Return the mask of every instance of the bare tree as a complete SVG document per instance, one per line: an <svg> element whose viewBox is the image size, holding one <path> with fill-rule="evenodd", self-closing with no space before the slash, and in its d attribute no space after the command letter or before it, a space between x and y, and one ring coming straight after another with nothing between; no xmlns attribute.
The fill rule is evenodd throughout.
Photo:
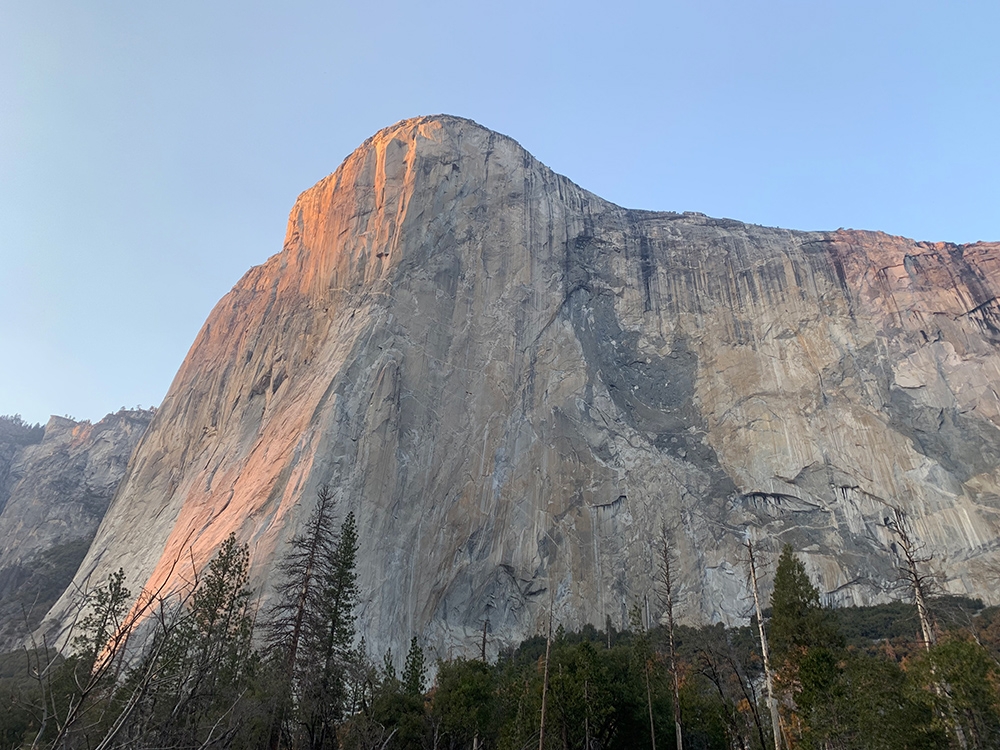
<svg viewBox="0 0 1000 750"><path fill-rule="evenodd" d="M904 512L896 506L892 506L893 515L885 517L884 522L886 526L897 538L892 547L902 558L902 564L898 567L901 579L909 587L915 603L920 624L924 647L929 652L937 641L936 627L927 604L928 592L933 576L922 571L932 558L920 554L921 544L913 538ZM969 746L961 724L950 701L950 691L947 685L937 681L936 676L933 688L935 694L944 697L947 705L947 721L952 727L959 745L963 750ZM930 675L935 676L935 670L932 663Z"/></svg>
<svg viewBox="0 0 1000 750"><path fill-rule="evenodd" d="M659 593L661 602L665 609L667 618L669 653L670 669L672 679L673 697L673 707L676 744L677 750L683 750L683 745L679 688L679 676L677 666L677 658L675 644L675 626L674 613L675 589L672 573L672 564L673 554L672 536L665 523L661 528L661 536L659 542L659 561L661 589Z"/></svg>
<svg viewBox="0 0 1000 750"><path fill-rule="evenodd" d="M771 669L767 638L765 634L758 582L754 549L751 541L747 539L745 546L748 552L751 590L753 594L757 619L766 682L768 707L770 712L775 750L781 750L781 733L777 703L775 694L773 673Z"/></svg>
<svg viewBox="0 0 1000 750"><path fill-rule="evenodd" d="M549 666L551 650L552 634L552 602L550 598L550 606L544 670L541 704L540 729L539 732L539 750L543 750L544 744L546 716L547 696L549 680Z"/></svg>
<svg viewBox="0 0 1000 750"><path fill-rule="evenodd" d="M130 646L130 641L137 629L164 600L164 584L155 591L143 591L134 603L125 582L125 572L121 569L109 575L104 584L89 591L83 591L80 612L71 625L67 639L75 652L65 661L43 636L40 645L32 635L29 655L29 668L40 689L41 700L37 708L38 729L31 743L32 750L47 746L53 748L69 747L71 735L92 730L112 718L105 715L110 702L103 700L116 688L127 666L127 654L142 652ZM52 740L45 738L54 729Z"/></svg>
<svg viewBox="0 0 1000 750"><path fill-rule="evenodd" d="M893 507L893 516L884 518L885 526L897 537L893 547L902 556L902 563L899 568L902 579L909 587L913 596L920 622L924 646L928 651L937 642L936 629L927 605L927 595L931 576L921 571L921 567L930 562L930 557L920 556L920 546L913 538L909 530L905 515L898 507Z"/></svg>

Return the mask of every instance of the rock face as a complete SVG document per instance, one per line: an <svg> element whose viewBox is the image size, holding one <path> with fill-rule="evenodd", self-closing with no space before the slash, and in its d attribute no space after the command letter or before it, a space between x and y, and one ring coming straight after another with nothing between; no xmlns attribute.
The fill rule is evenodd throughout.
<svg viewBox="0 0 1000 750"><path fill-rule="evenodd" d="M291 213L284 250L244 277L213 311L179 372L79 571L76 583L123 566L152 590L184 578L183 568L204 565L230 530L251 544L253 581L266 596L276 560L310 511L318 485L330 484L342 512L355 511L360 535L361 627L374 654L418 636L441 657L474 650L487 617L493 648L537 632L550 610L565 627L621 621L645 595L655 611L656 540L664 523L671 529L681 587L679 610L688 621L740 620L749 610L740 550L746 538L775 553L785 541L796 546L829 602L865 603L897 596L893 537L883 522L895 505L904 511L948 591L997 600L994 574L1000 526L1000 310L1000 244L924 244L869 231L795 232L688 214L633 211L610 204L544 167L512 140L462 119L441 116L404 121L370 138L331 175L300 196ZM55 628L71 611L67 596L50 613Z"/></svg>
<svg viewBox="0 0 1000 750"><path fill-rule="evenodd" d="M83 558L118 485L124 475L129 458L151 420L153 411L122 410L94 424L53 416L40 436L28 429L8 429L0 434L0 623L0 651L10 649L41 618L66 587Z"/></svg>

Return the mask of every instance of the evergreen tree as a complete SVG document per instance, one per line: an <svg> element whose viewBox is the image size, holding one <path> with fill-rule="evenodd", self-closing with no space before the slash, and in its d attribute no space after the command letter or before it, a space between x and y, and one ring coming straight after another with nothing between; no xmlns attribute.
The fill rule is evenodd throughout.
<svg viewBox="0 0 1000 750"><path fill-rule="evenodd" d="M279 567L284 581L277 601L269 613L268 626L269 671L275 696L269 744L271 748L287 745L321 748L336 746L336 725L341 721L348 696L347 681L354 637L354 611L357 600L355 565L357 538L354 516L349 513L339 533L334 524L334 502L329 487L323 486L317 492L317 502L303 532L292 540L291 548ZM301 730L305 737L295 736Z"/></svg>
<svg viewBox="0 0 1000 750"><path fill-rule="evenodd" d="M209 564L208 570L178 610L161 609L153 619L156 628L149 644L131 667L115 696L117 715L102 738L101 748L231 746L245 727L249 706L246 696L257 662L251 646L253 623L250 607L252 592L247 588L249 552L231 533Z"/></svg>
<svg viewBox="0 0 1000 750"><path fill-rule="evenodd" d="M484 661L459 659L440 663L437 675L433 706L433 715L450 746L456 748L476 748L494 744L497 682L494 669Z"/></svg>
<svg viewBox="0 0 1000 750"><path fill-rule="evenodd" d="M942 727L936 726L929 693L913 689L906 674L894 660L880 656L852 653L845 658L845 665L840 675L838 688L835 692L835 704L828 707L828 714L836 719L828 722L823 733L817 731L816 744L824 740L831 745L838 741L841 746L859 750L931 750L948 746L947 736Z"/></svg>
<svg viewBox="0 0 1000 750"><path fill-rule="evenodd" d="M117 682L125 667L126 648L135 622L135 615L129 613L133 603L131 593L125 585L125 571L120 568L117 572L110 574L105 584L88 593L84 603L86 614L78 624L79 634L72 639L73 653L64 662L44 644L28 655L34 663L30 669L37 675L41 702L37 716L38 731L31 745L38 748L47 739L53 747L72 747L79 742L86 742L88 735L101 733L110 719L113 709L111 701Z"/></svg>
<svg viewBox="0 0 1000 750"><path fill-rule="evenodd" d="M383 656L382 670L382 682L394 682L397 680L397 676L394 665L391 647L388 648Z"/></svg>
<svg viewBox="0 0 1000 750"><path fill-rule="evenodd" d="M952 635L933 646L923 658L917 660L912 672L936 707L938 716L955 742L965 750L1000 747L1000 666L980 643Z"/></svg>
<svg viewBox="0 0 1000 750"><path fill-rule="evenodd" d="M615 698L609 686L607 672L602 661L602 653L590 642L570 643L560 637L553 648L550 675L550 722L552 739L557 739L562 746L579 747L599 745L603 728L610 722ZM639 710L635 715L643 737L649 738L648 718ZM649 695L641 692L642 707L649 707L645 701ZM647 684L643 681L643 690Z"/></svg>
<svg viewBox="0 0 1000 750"><path fill-rule="evenodd" d="M203 743L211 739L223 745L218 733L234 732L226 718L233 719L240 715L236 710L251 676L254 664L251 643L253 625L250 607L252 592L248 587L249 550L247 545L238 543L234 534L230 534L209 564L208 572L194 590L187 613L168 637L171 642L162 652L166 661L173 657L175 695L169 714L160 725L164 745Z"/></svg>
<svg viewBox="0 0 1000 750"><path fill-rule="evenodd" d="M787 723L793 736L808 733L810 727L823 725L828 718L828 710L836 704L836 693L840 679L837 651L843 643L839 634L820 605L818 592L790 545L785 545L779 558L771 601L772 615L769 640L778 666L777 689L793 699L795 708Z"/></svg>
<svg viewBox="0 0 1000 750"><path fill-rule="evenodd" d="M792 546L785 544L779 558L771 601L771 619L768 639L777 661L781 661L794 652L814 647L835 647L841 645L841 639L827 612L820 605L818 591L811 581L802 562L795 556Z"/></svg>
<svg viewBox="0 0 1000 750"><path fill-rule="evenodd" d="M384 654L380 685L375 686L370 707L365 713L351 720L347 740L348 746L386 750L407 750L421 747L428 734L426 707L423 693L426 670L423 651L414 637L410 645L401 679L397 679L390 650Z"/></svg>
<svg viewBox="0 0 1000 750"><path fill-rule="evenodd" d="M89 597L89 613L78 623L81 633L73 638L74 655L84 661L90 668L106 650L109 642L116 634L121 633L132 598L131 593L124 583L126 573L120 568L116 572L109 575L106 585L98 587Z"/></svg>
<svg viewBox="0 0 1000 750"><path fill-rule="evenodd" d="M355 637L355 612L358 596L355 567L358 542L354 513L349 512L341 528L338 542L333 554L332 567L326 578L322 596L321 609L325 639L323 646L324 663L329 670L338 659L343 660L349 652Z"/></svg>
<svg viewBox="0 0 1000 750"><path fill-rule="evenodd" d="M402 679L403 688L406 693L413 696L423 696L426 677L426 668L423 650L419 644L416 637L413 637L406 657Z"/></svg>
<svg viewBox="0 0 1000 750"><path fill-rule="evenodd" d="M315 620L323 590L323 582L332 573L328 565L334 542L333 498L327 487L323 486L317 491L317 501L302 533L293 538L289 549L279 566L282 583L278 590L278 598L268 613L266 625L268 658L267 671L274 703L269 712L271 716L269 747L275 750L283 744L290 745L295 706L293 696L302 692L299 688L300 679L309 672L302 667L309 662L300 651Z"/></svg>
<svg viewBox="0 0 1000 750"><path fill-rule="evenodd" d="M343 718L349 698L348 683L355 654L352 647L355 636L355 609L357 601L355 562L357 550L357 536L354 515L349 512L343 524L325 574L317 611L310 614L310 626L305 633L305 651L315 660L312 671L303 676L301 688L302 694L300 712L310 738L310 747L321 748L334 744L336 727Z"/></svg>
<svg viewBox="0 0 1000 750"><path fill-rule="evenodd" d="M294 680L296 669L300 662L299 650L311 624L310 615L318 611L324 583L332 574L330 563L335 547L335 531L333 513L333 499L327 487L323 486L317 491L317 502L307 522L304 532L292 538L290 549L278 567L283 582L278 591L278 598L268 614L268 643L270 654L290 681Z"/></svg>

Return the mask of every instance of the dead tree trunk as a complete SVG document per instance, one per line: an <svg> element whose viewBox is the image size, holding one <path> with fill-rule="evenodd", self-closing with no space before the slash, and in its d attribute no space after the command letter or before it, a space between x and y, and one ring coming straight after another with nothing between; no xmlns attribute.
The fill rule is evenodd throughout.
<svg viewBox="0 0 1000 750"><path fill-rule="evenodd" d="M886 526L894 533L897 539L896 546L903 558L903 564L899 569L902 576L911 590L918 613L925 648L929 650L936 642L936 631L926 603L927 576L920 573L918 566L928 562L928 558L918 557L918 548L908 531L903 512L898 508L893 507L893 517L885 519Z"/></svg>
<svg viewBox="0 0 1000 750"><path fill-rule="evenodd" d="M764 628L756 569L756 565L752 543L747 539L746 546L749 555L750 579L758 624L759 634L766 681L767 698L771 719L773 734L774 746L775 750L781 750L781 733L777 703L774 691L773 673L771 669L768 646Z"/></svg>
<svg viewBox="0 0 1000 750"><path fill-rule="evenodd" d="M549 677L549 665L551 649L552 633L552 607L550 606L548 629L546 644L545 662L544 669L539 738L539 750L543 750L544 746L546 714L547 696Z"/></svg>
<svg viewBox="0 0 1000 750"><path fill-rule="evenodd" d="M661 529L660 566L662 590L662 601L666 611L668 631L669 655L673 692L673 711L674 715L676 744L677 750L683 750L683 744L681 718L679 690L679 677L678 673L675 643L675 625L673 607L675 593L673 583L671 562L672 556L669 535L666 526Z"/></svg>
<svg viewBox="0 0 1000 750"><path fill-rule="evenodd" d="M910 588L918 614L924 646L928 653L936 643L936 628L927 605L927 592L929 576L920 572L920 566L929 562L930 558L918 556L920 545L912 538L907 527L905 515L899 508L893 506L893 516L885 518L885 524L896 537L895 547L904 559L899 569L902 578ZM964 730L956 715L951 703L947 700L948 710L947 722L951 724L959 746L964 750L969 746ZM946 686L936 681L932 688L937 695L946 697L950 694ZM935 676L935 670L932 663L931 674Z"/></svg>

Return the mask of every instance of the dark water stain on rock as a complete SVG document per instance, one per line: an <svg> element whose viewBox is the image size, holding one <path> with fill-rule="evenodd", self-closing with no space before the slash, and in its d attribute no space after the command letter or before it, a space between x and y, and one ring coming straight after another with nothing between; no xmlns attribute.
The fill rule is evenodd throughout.
<svg viewBox="0 0 1000 750"><path fill-rule="evenodd" d="M920 405L906 390L893 388L887 405L891 428L911 439L914 449L938 463L963 483L981 473L993 470L1000 462L1000 429L985 420L962 414L953 409L941 409Z"/></svg>

